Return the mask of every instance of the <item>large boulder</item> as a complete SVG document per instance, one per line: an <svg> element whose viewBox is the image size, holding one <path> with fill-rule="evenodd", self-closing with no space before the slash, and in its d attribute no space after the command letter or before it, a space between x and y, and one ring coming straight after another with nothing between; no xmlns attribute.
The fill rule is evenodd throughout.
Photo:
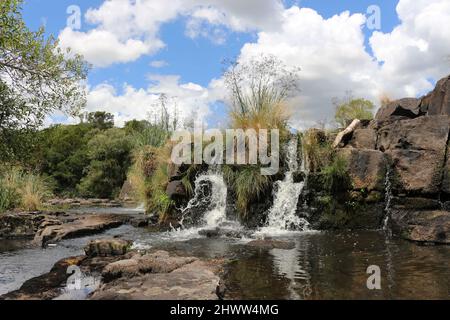
<svg viewBox="0 0 450 320"><path fill-rule="evenodd" d="M426 243L450 244L450 211L425 211L403 210L393 210L391 214L391 221L394 232L398 233L402 238L412 241Z"/></svg>
<svg viewBox="0 0 450 320"><path fill-rule="evenodd" d="M352 138L347 146L352 147L358 149L369 149L373 150L376 148L376 144L377 138L376 131L373 129L356 129L353 133L353 134Z"/></svg>
<svg viewBox="0 0 450 320"><path fill-rule="evenodd" d="M379 121L393 120L400 119L413 119L423 114L422 113L419 107L420 105L420 100L415 98L405 98L399 100L393 101L380 108L377 113L375 119Z"/></svg>
<svg viewBox="0 0 450 320"><path fill-rule="evenodd" d="M447 143L449 132L449 116L424 116L411 120L397 121L380 129L378 135L378 149L384 152L390 157L393 162L395 178L394 190L401 193L433 195L440 192L442 177L442 170L444 166Z"/></svg>
<svg viewBox="0 0 450 320"><path fill-rule="evenodd" d="M438 81L435 89L422 99L420 106L420 111L429 115L450 115L450 76L448 76Z"/></svg>
<svg viewBox="0 0 450 320"><path fill-rule="evenodd" d="M385 181L387 166L387 162L383 153L377 150L355 149L345 148L347 149L340 149L338 154L344 158L347 162L349 174L352 180L353 189L356 190L379 191L384 192L385 186Z"/></svg>
<svg viewBox="0 0 450 320"><path fill-rule="evenodd" d="M99 240L93 240L89 242L85 248L85 252L88 257L93 257L100 256L98 257L118 256L126 254L132 245L132 241L125 240L119 239L101 239Z"/></svg>

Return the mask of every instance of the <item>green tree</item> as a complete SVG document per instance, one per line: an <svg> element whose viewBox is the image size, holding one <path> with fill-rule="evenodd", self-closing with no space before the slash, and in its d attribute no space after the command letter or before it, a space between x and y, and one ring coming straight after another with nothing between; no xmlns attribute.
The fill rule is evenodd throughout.
<svg viewBox="0 0 450 320"><path fill-rule="evenodd" d="M44 28L34 31L29 30L23 20L21 12L23 0L1 0L0 5L0 78L5 81L2 86L7 85L16 96L20 96L24 100L19 103L21 107L16 111L18 126L26 125L38 127L43 121L46 115L56 110L60 110L75 115L85 104L85 90L80 84L87 76L88 66L79 55L74 54L68 50L62 50L54 36L45 36ZM0 122L0 128L7 124Z"/></svg>
<svg viewBox="0 0 450 320"><path fill-rule="evenodd" d="M90 163L85 171L86 175L82 179L78 186L78 190L82 196L89 197L111 198L117 195L126 179L126 175L131 163L131 154L133 147L132 138L126 134L125 130L117 128L113 128L99 133L88 142L88 155Z"/></svg>
<svg viewBox="0 0 450 320"><path fill-rule="evenodd" d="M87 122L95 128L101 130L105 130L110 129L114 127L114 117L112 114L102 111L98 111L96 112L92 112L86 115Z"/></svg>
<svg viewBox="0 0 450 320"><path fill-rule="evenodd" d="M87 124L80 124L78 125L58 125L45 129L38 134L39 143L34 152L35 156L35 163L34 167L40 167L42 172L51 177L56 183L56 192L60 194L76 194L76 187L84 176L84 169L89 165L90 161L88 154L88 143L98 130L93 130L91 126Z"/></svg>
<svg viewBox="0 0 450 320"><path fill-rule="evenodd" d="M336 107L335 120L339 126L344 127L348 126L352 121L356 119L363 120L370 120L374 117L373 113L375 106L371 101L361 98L353 98L349 93L346 98L342 99L343 100L334 99L333 103Z"/></svg>

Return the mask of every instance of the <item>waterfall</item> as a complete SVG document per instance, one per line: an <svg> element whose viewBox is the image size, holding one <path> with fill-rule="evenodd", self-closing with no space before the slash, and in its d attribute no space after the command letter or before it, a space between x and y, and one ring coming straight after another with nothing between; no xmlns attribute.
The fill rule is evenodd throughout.
<svg viewBox="0 0 450 320"><path fill-rule="evenodd" d="M195 184L194 197L189 202L185 209L183 210L182 219L180 223L183 227L183 223L188 216L190 214L195 210L202 211L206 211L202 218L202 226L208 228L214 228L227 221L226 216L226 203L228 190L222 175L214 170L210 170L209 172L201 175L196 179ZM206 188L210 187L209 194L205 194Z"/></svg>
<svg viewBox="0 0 450 320"><path fill-rule="evenodd" d="M292 139L287 146L287 157L288 171L283 181L277 181L275 188L274 203L269 212L267 226L260 231L264 233L273 233L296 230L300 230L303 231L308 230L309 225L306 220L297 216L296 214L299 198L305 186L305 181L298 183L294 183L294 173L298 171L298 160L297 153L298 139ZM306 174L306 161L303 159L301 167L302 172Z"/></svg>
<svg viewBox="0 0 450 320"><path fill-rule="evenodd" d="M388 231L389 231L389 224L391 216L391 212L392 192L392 183L391 181L392 169L388 164L387 166L385 182L385 217L383 223L383 230Z"/></svg>

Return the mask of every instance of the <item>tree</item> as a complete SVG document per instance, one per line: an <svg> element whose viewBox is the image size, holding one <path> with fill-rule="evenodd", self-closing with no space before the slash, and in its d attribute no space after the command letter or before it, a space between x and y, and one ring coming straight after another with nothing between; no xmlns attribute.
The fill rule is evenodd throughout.
<svg viewBox="0 0 450 320"><path fill-rule="evenodd" d="M334 99L333 103L336 108L335 119L338 125L342 127L347 127L352 121L356 119L361 120L370 120L374 118L373 111L375 108L374 104L370 101L362 98L353 98L352 94L347 92L347 96L342 100Z"/></svg>
<svg viewBox="0 0 450 320"><path fill-rule="evenodd" d="M131 154L133 146L130 135L128 137L124 129L113 128L108 130L100 132L88 142L88 155L90 162L89 166L85 169L85 174L77 188L82 196L91 197L111 198L117 195L126 179L126 175L131 163Z"/></svg>
<svg viewBox="0 0 450 320"><path fill-rule="evenodd" d="M81 83L86 79L88 66L79 55L74 54L69 50L64 51L60 48L57 40L52 36L46 37L44 27L35 32L28 29L23 20L21 12L23 0L1 0L0 5L0 78L3 82L2 86L6 86L13 92L13 96L20 96L22 100L18 103L22 106L15 112L18 116L16 122L19 127L24 125L37 127L41 125L46 115L56 110L60 110L74 116L85 104L85 90ZM1 129L6 123L0 122Z"/></svg>
<svg viewBox="0 0 450 320"><path fill-rule="evenodd" d="M95 128L101 130L106 130L114 127L114 116L111 114L106 112L98 111L97 112L93 112L88 114L87 116L87 120L89 124L90 124Z"/></svg>

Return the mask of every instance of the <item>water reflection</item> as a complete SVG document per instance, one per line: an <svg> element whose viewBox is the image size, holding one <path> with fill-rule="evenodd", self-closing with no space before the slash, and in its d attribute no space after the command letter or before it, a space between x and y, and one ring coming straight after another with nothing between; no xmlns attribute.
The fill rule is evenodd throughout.
<svg viewBox="0 0 450 320"><path fill-rule="evenodd" d="M228 298L241 299L450 299L450 272L448 266L450 259L450 247L422 247L400 240L386 241L385 236L382 232L360 232L362 233L338 234L327 233L300 235L295 238L297 244L294 250L285 251L281 250L259 251L252 256L235 261L231 264L228 276L230 290ZM369 290L366 285L369 276L366 272L369 265L378 265L381 269L381 290Z"/></svg>

